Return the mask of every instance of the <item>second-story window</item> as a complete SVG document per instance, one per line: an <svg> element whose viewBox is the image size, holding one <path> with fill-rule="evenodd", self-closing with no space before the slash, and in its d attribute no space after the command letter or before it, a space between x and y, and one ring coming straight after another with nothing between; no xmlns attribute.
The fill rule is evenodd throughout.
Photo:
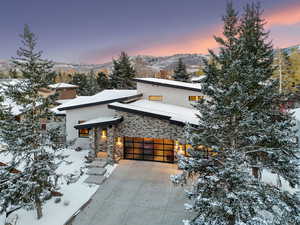
<svg viewBox="0 0 300 225"><path fill-rule="evenodd" d="M162 101L163 100L163 96L156 95L152 95L151 97L150 95L148 99L151 101Z"/></svg>
<svg viewBox="0 0 300 225"><path fill-rule="evenodd" d="M189 96L189 101L198 101L204 98L203 96Z"/></svg>

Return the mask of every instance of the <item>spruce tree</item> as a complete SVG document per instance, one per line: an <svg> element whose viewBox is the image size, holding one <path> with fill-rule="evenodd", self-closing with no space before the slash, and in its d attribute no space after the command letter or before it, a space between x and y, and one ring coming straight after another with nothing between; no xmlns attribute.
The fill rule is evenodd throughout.
<svg viewBox="0 0 300 225"><path fill-rule="evenodd" d="M190 204L186 204L186 208L195 211L195 217L187 223L195 225L291 225L300 224L300 201L298 196L282 190L277 186L265 183L260 176L263 169L278 175L278 178L288 181L292 187L299 185L299 172L297 155L299 151L297 144L293 142L295 135L293 131L293 119L291 114L279 111L279 105L284 100L284 96L278 94L278 83L271 79L273 72L273 52L272 45L268 41L268 33L264 31L264 21L261 14L260 6L256 4L246 5L244 14L240 17L229 2L226 14L223 18L224 26L223 37L215 38L221 47L218 55L211 51L212 63L205 62L205 72L207 79L202 85L202 92L206 97L194 106L199 112L199 125L195 127L189 126L187 130L187 138L192 147L188 150L190 157L180 157L180 166L185 171L180 175L172 176L172 180L176 183L184 183L191 176L195 178L193 186L187 195L193 200Z"/></svg>
<svg viewBox="0 0 300 225"><path fill-rule="evenodd" d="M109 88L109 83L102 83L106 81L104 80L100 81L100 79L105 79L101 77L99 77L99 73L97 76L93 70L90 71L90 72L86 74L84 73L76 73L73 77L71 83L80 87L78 89L78 94L81 96L91 96L103 90L104 89ZM105 86L103 85L107 85L107 87Z"/></svg>
<svg viewBox="0 0 300 225"><path fill-rule="evenodd" d="M20 121L16 121L10 109L7 112L6 119L1 122L1 137L7 145L8 153L13 157L7 167L0 167L0 212L6 212L17 206L24 207L27 209L36 208L38 220L42 217L42 206L50 192L56 188L56 180L58 176L55 171L60 160L59 149L62 147L54 141L59 135L57 130L48 128L46 132L41 126L41 121L53 118L54 114L49 111L49 107L55 102L53 97L44 98L39 95L39 90L53 83L56 75L53 69L53 63L47 60L42 59L42 52L36 50L37 40L36 36L32 33L27 25L25 25L23 34L21 36L23 46L18 49L17 53L17 57L12 59L12 65L21 72L23 79L12 85L8 85L5 92L5 97L9 98L21 108L22 112L22 117ZM12 173L12 168L20 168L20 173Z"/></svg>
<svg viewBox="0 0 300 225"><path fill-rule="evenodd" d="M135 84L132 79L135 77L135 71L133 67L130 62L129 56L124 52L121 52L121 54L118 60L113 60L113 70L111 76L110 74L112 88L119 89L131 89L135 88Z"/></svg>
<svg viewBox="0 0 300 225"><path fill-rule="evenodd" d="M93 70L91 70L87 75L87 85L85 89L86 95L91 96L101 91L100 87L98 85L97 79L96 75L97 76Z"/></svg>
<svg viewBox="0 0 300 225"><path fill-rule="evenodd" d="M79 87L77 91L78 95L83 96L88 96L89 94L87 90L88 88L88 82L87 75L83 73L77 73L72 77L72 81L70 83L78 86Z"/></svg>
<svg viewBox="0 0 300 225"><path fill-rule="evenodd" d="M111 87L110 81L107 76L104 72L99 72L97 75L96 81L97 79L97 84L100 90L108 89L112 88Z"/></svg>
<svg viewBox="0 0 300 225"><path fill-rule="evenodd" d="M183 62L181 58L178 61L178 62L175 69L174 70L173 79L177 81L188 82L190 78L190 76L187 72L186 66Z"/></svg>

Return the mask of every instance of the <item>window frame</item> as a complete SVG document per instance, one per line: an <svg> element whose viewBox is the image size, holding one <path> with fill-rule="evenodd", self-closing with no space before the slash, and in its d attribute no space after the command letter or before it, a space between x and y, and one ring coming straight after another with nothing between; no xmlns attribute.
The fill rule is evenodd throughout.
<svg viewBox="0 0 300 225"><path fill-rule="evenodd" d="M203 99L205 97L203 96L189 96L188 99L190 101L198 101Z"/></svg>
<svg viewBox="0 0 300 225"><path fill-rule="evenodd" d="M149 95L148 98L149 101L163 101L163 96L161 95Z"/></svg>
<svg viewBox="0 0 300 225"><path fill-rule="evenodd" d="M91 129L85 128L81 129L78 129L78 137L81 138L89 138L89 134L90 130ZM85 120L79 120L78 123L79 124L86 122ZM81 132L83 131L87 131L87 134L86 132L84 133Z"/></svg>

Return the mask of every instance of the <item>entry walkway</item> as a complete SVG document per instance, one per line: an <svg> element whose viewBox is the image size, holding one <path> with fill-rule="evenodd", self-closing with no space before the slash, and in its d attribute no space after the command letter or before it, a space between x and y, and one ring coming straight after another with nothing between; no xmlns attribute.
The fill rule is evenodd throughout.
<svg viewBox="0 0 300 225"><path fill-rule="evenodd" d="M187 201L184 197L183 187L175 187L170 181L169 176L179 172L176 168L176 164L170 164L153 162L122 160L114 172L104 184L100 186L89 205L82 211L77 216L73 222L73 225L183 225L182 220L189 216L184 209L184 205Z"/></svg>

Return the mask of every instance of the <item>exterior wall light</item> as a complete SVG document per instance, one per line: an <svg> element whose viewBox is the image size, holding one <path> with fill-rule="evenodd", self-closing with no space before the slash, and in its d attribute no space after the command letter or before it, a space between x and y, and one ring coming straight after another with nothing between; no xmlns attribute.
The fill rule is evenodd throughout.
<svg viewBox="0 0 300 225"><path fill-rule="evenodd" d="M192 148L192 145L188 144L186 144L186 149L188 149Z"/></svg>
<svg viewBox="0 0 300 225"><path fill-rule="evenodd" d="M105 129L104 128L101 132L101 138L106 138L107 136L107 130Z"/></svg>
<svg viewBox="0 0 300 225"><path fill-rule="evenodd" d="M178 150L179 146L179 141L175 141L175 150Z"/></svg>
<svg viewBox="0 0 300 225"><path fill-rule="evenodd" d="M183 155L184 155L183 145L180 145L179 147L178 154Z"/></svg>
<svg viewBox="0 0 300 225"><path fill-rule="evenodd" d="M117 146L122 146L122 139L123 138L119 137L117 139L116 145L117 143Z"/></svg>

